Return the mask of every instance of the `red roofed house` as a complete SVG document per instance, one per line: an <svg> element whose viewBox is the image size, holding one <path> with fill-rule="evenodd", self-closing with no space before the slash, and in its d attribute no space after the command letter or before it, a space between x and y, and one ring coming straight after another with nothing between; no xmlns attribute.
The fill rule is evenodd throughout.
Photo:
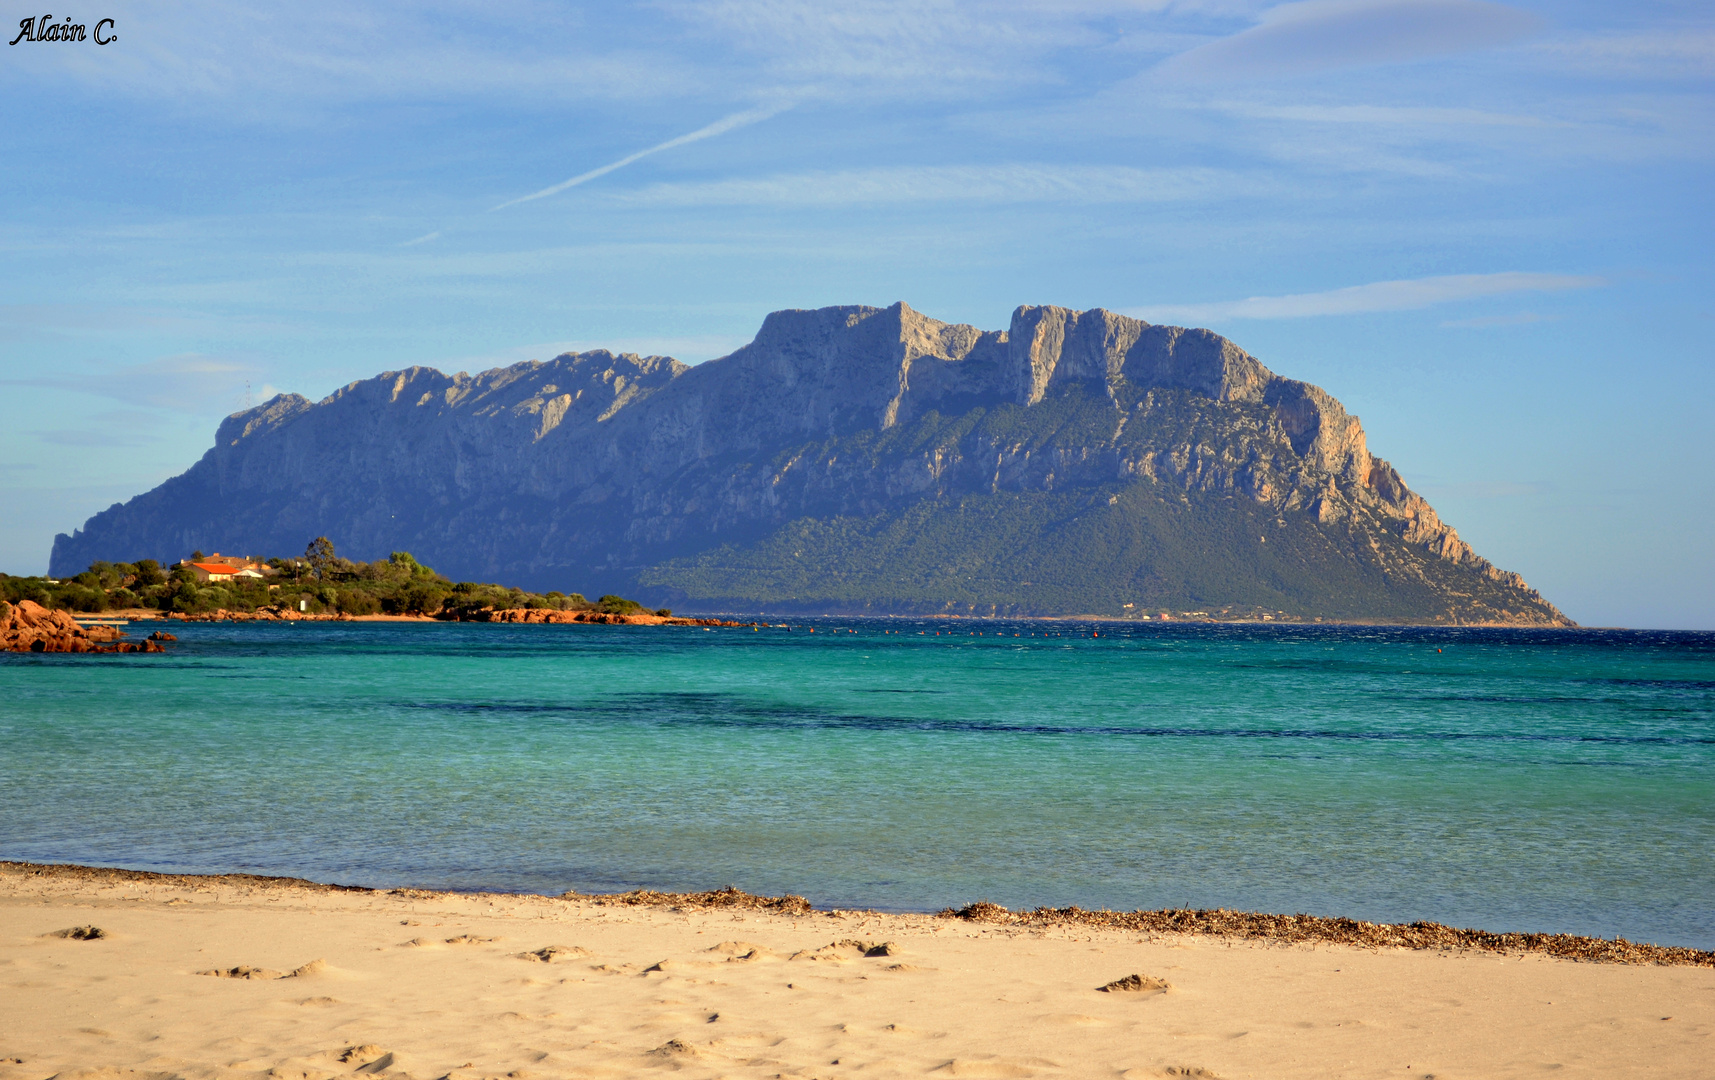
<svg viewBox="0 0 1715 1080"><path fill-rule="evenodd" d="M181 564L188 566L196 576L199 583L217 583L231 580L241 572L239 567L224 563L202 562Z"/></svg>
<svg viewBox="0 0 1715 1080"><path fill-rule="evenodd" d="M217 552L206 559L198 562L183 561L177 565L191 569L200 584L217 583L235 579L260 580L276 575L276 571L265 563L245 557L226 557Z"/></svg>

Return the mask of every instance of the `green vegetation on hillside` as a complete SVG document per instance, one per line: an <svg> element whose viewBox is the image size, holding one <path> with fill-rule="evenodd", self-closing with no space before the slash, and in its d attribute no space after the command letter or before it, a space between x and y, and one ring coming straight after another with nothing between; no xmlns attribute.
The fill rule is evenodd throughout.
<svg viewBox="0 0 1715 1080"><path fill-rule="evenodd" d="M1518 592L1418 551L1384 530L1320 524L1303 513L1282 514L1245 496L1203 495L1193 498L1177 487L1146 480L1062 493L1002 492L942 501L928 498L897 513L794 521L756 544L728 546L648 568L638 575L639 584L685 595L687 604L801 610L1028 615L1087 614L1119 618L1196 611L1215 617L1448 622L1541 614L1522 610ZM1448 604L1450 591L1461 599L1457 613Z"/></svg>
<svg viewBox="0 0 1715 1080"><path fill-rule="evenodd" d="M302 558L271 558L263 560L273 574L262 579L237 579L199 584L196 573L186 565L165 571L155 559L127 563L98 562L73 578L61 580L0 574L0 601L30 600L52 609L95 613L109 610L146 608L190 614L216 611L249 612L259 608L281 606L312 613L429 615L449 619L465 618L480 610L508 608L582 610L627 614L644 610L637 602L610 595L592 603L580 594L554 591L540 594L501 585L450 581L403 551L369 563L340 558L329 540L318 536Z"/></svg>

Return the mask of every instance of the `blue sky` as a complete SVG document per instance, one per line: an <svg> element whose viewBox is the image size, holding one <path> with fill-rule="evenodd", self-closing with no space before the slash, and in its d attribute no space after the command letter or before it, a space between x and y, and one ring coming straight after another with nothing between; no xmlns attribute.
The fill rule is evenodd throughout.
<svg viewBox="0 0 1715 1080"><path fill-rule="evenodd" d="M1715 628L1715 346L1711 157L1715 157L1715 14L1706 3L1489 3L1478 0L1307 0L1301 3L885 0L840 4L784 0L577 4L127 3L50 11L88 25L114 17L112 45L19 42L0 57L0 571L42 572L53 534L186 468L209 446L219 417L280 390L318 398L347 382L414 363L465 371L596 346L710 359L746 342L770 309L902 300L935 317L1000 329L1020 302L1103 307L1224 332L1280 373L1322 384L1362 417L1371 442L1474 546L1588 624ZM7 39L44 5L0 4Z"/></svg>

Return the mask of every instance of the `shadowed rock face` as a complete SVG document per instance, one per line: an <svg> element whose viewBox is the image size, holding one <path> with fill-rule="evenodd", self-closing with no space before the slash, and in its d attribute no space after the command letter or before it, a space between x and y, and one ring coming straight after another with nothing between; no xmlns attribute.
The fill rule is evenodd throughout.
<svg viewBox="0 0 1715 1080"><path fill-rule="evenodd" d="M293 552L323 533L356 558L407 549L453 577L508 581L540 588L625 591L688 608L1127 614L1155 607L1217 606L1339 619L1564 623L1564 617L1518 578L1483 561L1369 448L1358 420L1322 389L1275 375L1233 343L1206 330L1158 326L1104 311L1021 306L1006 332L938 322L902 305L774 312L748 346L694 368L668 358L592 351L465 376L417 367L349 385L318 404L287 394L224 421L212 449L187 472L55 539L53 573L70 573L97 559L176 558L193 548Z"/></svg>

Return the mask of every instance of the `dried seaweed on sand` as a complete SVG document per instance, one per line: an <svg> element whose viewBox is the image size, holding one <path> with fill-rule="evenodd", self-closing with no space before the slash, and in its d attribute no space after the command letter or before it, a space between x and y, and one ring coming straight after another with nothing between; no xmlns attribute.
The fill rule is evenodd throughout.
<svg viewBox="0 0 1715 1080"><path fill-rule="evenodd" d="M1501 933L1457 928L1426 921L1403 924L1374 923L1342 917L1266 914L1223 909L1172 909L1125 912L1068 907L1013 911L985 901L938 913L943 917L1029 928L1079 926L1139 933L1204 935L1287 944L1338 944L1372 948L1388 947L1421 950L1474 950L1504 954L1537 953L1575 961L1629 964L1715 966L1715 951L1552 933Z"/></svg>

